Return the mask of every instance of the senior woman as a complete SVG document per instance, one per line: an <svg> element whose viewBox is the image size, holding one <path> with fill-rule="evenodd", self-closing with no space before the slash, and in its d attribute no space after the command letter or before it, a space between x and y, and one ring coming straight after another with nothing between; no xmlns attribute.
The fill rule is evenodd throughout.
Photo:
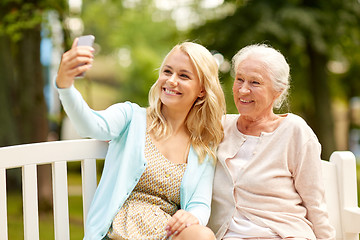
<svg viewBox="0 0 360 240"><path fill-rule="evenodd" d="M224 117L223 124L225 137L218 149L218 160L215 173L211 216L209 226L216 234L217 239L335 239L335 232L329 221L325 203L320 161L321 146L316 136L312 130L302 118L292 113L280 114L275 114L273 109L280 106L286 98L289 87L289 67L283 55L272 47L262 44L254 44L241 49L233 58L234 69L236 76L233 86L234 101L239 114L229 114Z"/></svg>

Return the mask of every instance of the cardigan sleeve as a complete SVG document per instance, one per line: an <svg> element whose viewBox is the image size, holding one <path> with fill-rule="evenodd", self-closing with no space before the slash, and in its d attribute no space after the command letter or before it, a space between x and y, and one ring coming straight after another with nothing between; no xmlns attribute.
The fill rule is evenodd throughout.
<svg viewBox="0 0 360 240"><path fill-rule="evenodd" d="M132 117L131 104L129 103L121 103L115 104L102 111L95 111L90 108L83 98L78 90L72 85L71 87L63 89L58 88L59 96L65 111L73 124L79 135L83 137L89 137L102 140L111 140L119 136Z"/></svg>
<svg viewBox="0 0 360 240"><path fill-rule="evenodd" d="M325 196L322 174L320 152L321 154L321 147L315 136L312 136L302 147L301 145L300 153L297 154L298 158L296 162L296 168L294 174L294 183L296 189L303 201L303 204L307 210L307 219L312 223L312 227L317 239L335 239L335 230L330 224L326 207Z"/></svg>

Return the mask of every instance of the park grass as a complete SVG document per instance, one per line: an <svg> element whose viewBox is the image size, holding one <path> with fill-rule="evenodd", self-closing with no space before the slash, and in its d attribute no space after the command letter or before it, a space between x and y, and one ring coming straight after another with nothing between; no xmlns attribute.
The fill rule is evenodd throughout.
<svg viewBox="0 0 360 240"><path fill-rule="evenodd" d="M8 226L8 239L15 240L20 240L24 239L23 225L22 200L22 196L21 192L11 191L7 194ZM83 212L82 205L82 198L80 194L69 194L69 210L70 232L70 240L78 240L83 238L83 221L82 216ZM41 212L39 216L39 231L40 239L49 240L54 240L53 211L48 211L46 212ZM81 179L80 174L76 173L69 172L68 176L68 180L69 188L76 186L77 188L81 188Z"/></svg>
<svg viewBox="0 0 360 240"><path fill-rule="evenodd" d="M10 193L8 196L8 238L10 239L19 240L24 239L23 226L22 202L21 201L22 196L19 194ZM70 230L70 239L74 240L78 240L83 238L83 231L82 208L82 201L81 196L69 196L69 208ZM39 216L39 231L40 239L50 240L54 239L53 214L51 211L46 213L41 213Z"/></svg>

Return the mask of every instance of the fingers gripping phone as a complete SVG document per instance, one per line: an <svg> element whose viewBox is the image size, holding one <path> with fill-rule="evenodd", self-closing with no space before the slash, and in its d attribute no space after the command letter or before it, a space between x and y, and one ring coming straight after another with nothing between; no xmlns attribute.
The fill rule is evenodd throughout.
<svg viewBox="0 0 360 240"><path fill-rule="evenodd" d="M80 36L78 39L77 47L78 46L91 46L92 48L95 38L93 35L86 35L84 36ZM76 76L76 78L79 78L84 77L85 73L85 72L82 73ZM85 64L82 64L78 66L84 65Z"/></svg>

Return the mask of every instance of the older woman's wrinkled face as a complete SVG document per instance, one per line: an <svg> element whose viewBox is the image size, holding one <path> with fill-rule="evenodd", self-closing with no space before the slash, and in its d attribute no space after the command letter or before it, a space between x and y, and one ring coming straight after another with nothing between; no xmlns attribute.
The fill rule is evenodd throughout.
<svg viewBox="0 0 360 240"><path fill-rule="evenodd" d="M253 57L248 57L239 64L236 70L236 77L234 82L233 89L234 101L237 108L238 112L242 115L255 120L256 119L267 116L269 114L273 113L273 106L274 102L279 95L274 89L268 72L260 61Z"/></svg>

